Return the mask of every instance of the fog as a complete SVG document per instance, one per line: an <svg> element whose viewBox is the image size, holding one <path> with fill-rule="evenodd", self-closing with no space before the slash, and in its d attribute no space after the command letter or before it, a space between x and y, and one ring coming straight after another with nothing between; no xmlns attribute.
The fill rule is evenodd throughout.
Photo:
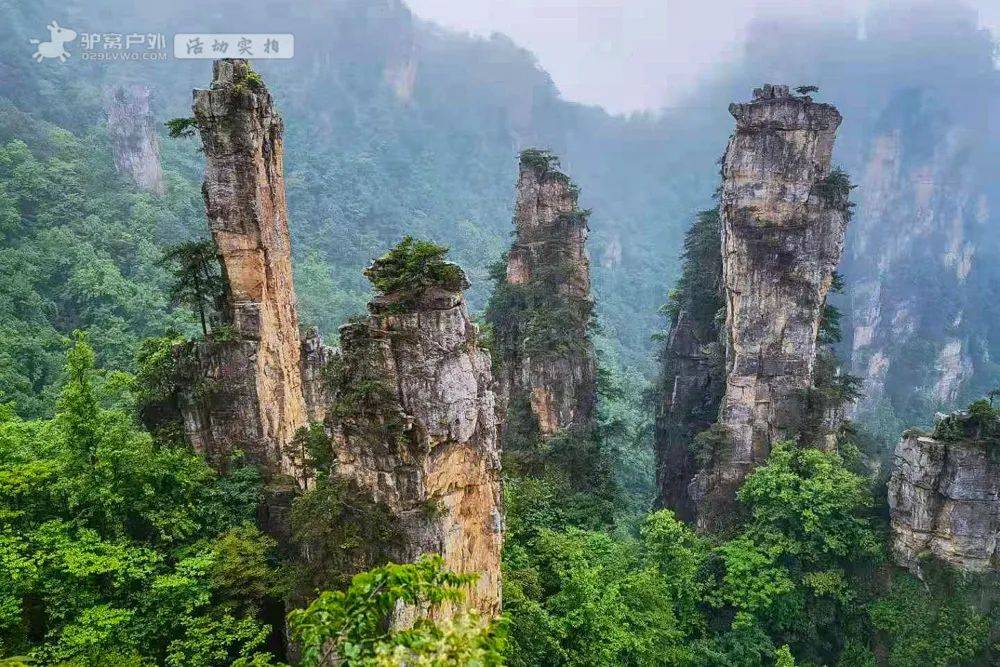
<svg viewBox="0 0 1000 667"><path fill-rule="evenodd" d="M540 66L550 73L565 99L599 105L612 112L626 112L681 105L701 79L718 65L737 61L742 53L747 24L756 17L780 14L799 20L841 21L845 19L859 21L874 3L863 0L754 0L410 0L408 4L418 16L455 29L483 35L501 31L537 55ZM1000 27L1000 3L995 0L974 0L964 3L979 12L980 25L996 33Z"/></svg>

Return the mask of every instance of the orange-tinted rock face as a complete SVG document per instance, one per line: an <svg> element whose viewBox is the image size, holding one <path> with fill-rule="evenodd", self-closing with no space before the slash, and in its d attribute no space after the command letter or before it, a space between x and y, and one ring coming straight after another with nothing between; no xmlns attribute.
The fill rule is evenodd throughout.
<svg viewBox="0 0 1000 667"><path fill-rule="evenodd" d="M226 442L227 438L211 436L212 448L221 453L232 447L243 448L251 459L271 472L299 476L298 465L286 451L297 429L308 424L309 418L302 387L303 375L298 318L292 280L290 244L283 177L282 121L275 111L270 94L244 60L217 60L211 89L194 91L194 109L207 162L203 188L209 224L219 255L227 287L222 317L232 327L237 343L214 343L217 361L208 363L207 372L216 367L220 380L227 372L225 358L237 344L248 349L239 355L252 377L245 380L241 394L230 396L225 405L210 401L192 401L202 416L200 420L187 419L189 437L196 446L208 447L205 434L226 430L212 426L236 409L245 423L239 429L249 440ZM208 350L202 350L201 358L212 358Z"/></svg>
<svg viewBox="0 0 1000 667"><path fill-rule="evenodd" d="M178 401L188 440L216 466L224 468L236 448L262 469L269 484L261 515L264 529L284 542L289 532L289 506L298 486L309 487L314 476L293 441L298 428L323 420L332 439L337 464L333 473L352 479L367 498L388 507L399 527L399 537L387 547L397 562L413 561L423 553L440 553L451 570L480 575L470 594L472 605L487 615L500 613L500 555L503 520L500 490L500 460L490 355L478 346L462 293L467 284L459 269L460 284L426 289L412 309L402 312L373 303L371 318L342 329L343 350L334 366L364 366L369 392L352 384L352 397L339 396L324 372L336 356L313 331L300 340L291 269L288 226L282 171L282 126L267 90L242 60L217 61L212 89L195 92L195 112L206 155L205 197L209 221L227 284L222 318L233 328L232 340L196 340L178 348Z"/></svg>
<svg viewBox="0 0 1000 667"><path fill-rule="evenodd" d="M337 394L338 409L327 418L338 462L337 473L352 479L375 500L385 504L399 521L400 539L391 550L396 560L411 561L424 553L440 553L451 570L480 575L470 592L470 603L484 614L495 615L500 611L500 560L503 520L500 489L500 455L490 355L478 345L476 328L469 318L462 292L432 288L407 312L388 314L372 303L372 316L341 328L342 362L354 378L362 377L380 386L377 404L371 398L356 406Z"/></svg>

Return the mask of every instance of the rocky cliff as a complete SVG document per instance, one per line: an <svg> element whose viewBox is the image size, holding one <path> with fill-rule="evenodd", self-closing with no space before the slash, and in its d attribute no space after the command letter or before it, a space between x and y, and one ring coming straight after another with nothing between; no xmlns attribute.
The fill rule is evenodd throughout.
<svg viewBox="0 0 1000 667"><path fill-rule="evenodd" d="M462 291L469 285L458 266L440 262L441 280L406 296L402 291L385 292L369 304L370 316L358 318L341 329L342 350L333 367L334 406L326 420L333 440L337 474L349 479L389 510L398 524L398 536L388 548L394 560L410 561L425 552L440 553L451 570L481 575L470 591L470 603L485 614L496 615L500 609L500 557L503 523L500 489L500 451L490 355L479 344L477 329L469 317ZM377 260L370 272L380 270L382 260Z"/></svg>
<svg viewBox="0 0 1000 667"><path fill-rule="evenodd" d="M908 431L896 447L893 471L888 486L893 554L899 564L919 573L921 556L932 556L961 570L980 571L1000 568L1000 464L997 419L995 415L986 423L968 412L958 412L940 420L932 436ZM991 438L983 432L993 428Z"/></svg>
<svg viewBox="0 0 1000 667"><path fill-rule="evenodd" d="M157 195L165 194L158 139L154 126L150 103L151 90L142 84L122 84L117 86L106 95L105 104L108 132L111 142L116 172L130 179L139 188Z"/></svg>
<svg viewBox="0 0 1000 667"><path fill-rule="evenodd" d="M500 389L507 411L529 413L540 436L548 437L564 429L590 426L596 405L595 353L590 337L592 302L590 294L589 260L586 249L588 212L578 208L578 190L558 167L558 160L546 152L531 149L521 153L514 219L516 238L510 250L502 277L495 276L500 283L486 315L495 331L501 360Z"/></svg>
<svg viewBox="0 0 1000 667"><path fill-rule="evenodd" d="M205 340L188 342L177 350L177 396L188 440L221 468L237 448L263 469L267 491L261 517L264 527L287 547L289 538L298 548L292 556L310 564L310 544L299 541L289 509L298 491L320 489L319 481L332 478L348 483L356 503L389 511L392 537L387 544L360 545L369 566L387 555L397 562L413 561L423 553L440 553L451 570L481 575L470 594L472 604L485 614L497 615L500 608L500 554L503 526L497 417L490 357L480 346L463 298L468 282L460 268L441 259L446 249L408 238L366 271L380 295L368 305L370 314L342 327L340 352L325 347L314 329L300 339L292 279L282 162L282 123L259 76L243 60L222 60L215 63L212 88L195 92L195 117L206 155L205 202L226 288L221 305L221 320ZM310 527L312 535L337 531L340 524L378 515L348 512L309 518L330 523L329 531ZM338 562L346 571L358 564Z"/></svg>
<svg viewBox="0 0 1000 667"><path fill-rule="evenodd" d="M989 134L981 118L968 118L950 108L955 102L927 91L911 90L894 98L883 113L865 159L861 182L858 223L852 234L846 264L851 286L851 352L853 371L864 379L864 398L857 407L857 417L895 432L938 409L953 409L960 402L992 386L995 329L983 315L992 307L985 305L997 250L996 234L989 233L994 185L984 181L984 136Z"/></svg>
<svg viewBox="0 0 1000 667"><path fill-rule="evenodd" d="M724 384L724 349L721 338L720 312L724 315L721 293L722 267L720 244L720 224L718 211L714 209L701 212L685 236L682 275L668 305L670 320L669 333L661 356L662 370L658 385L659 400L655 431L655 449L657 469L658 506L671 508L682 518L689 521L695 519L695 507L689 493L689 486L701 463L696 456L694 444L696 436L710 428L717 420Z"/></svg>
<svg viewBox="0 0 1000 667"><path fill-rule="evenodd" d="M699 524L711 523L710 515L725 511L746 474L765 460L774 440L798 437L807 418L807 398L813 383L821 316L841 253L849 214L847 176L830 170L831 154L841 116L833 106L790 94L786 86L767 85L755 90L752 102L729 105L737 124L723 158L720 209L722 236L723 289L725 305L726 377L718 424L724 436L691 490L699 509Z"/></svg>
<svg viewBox="0 0 1000 667"><path fill-rule="evenodd" d="M209 224L218 254L226 287L221 306L222 319L211 340L192 342L178 355L182 374L180 397L186 435L195 448L221 463L237 448L271 476L279 474L303 478L302 462L293 455L291 444L297 430L323 415L325 407L316 378L325 358L321 342L311 339L300 341L296 300L292 282L290 245L283 176L282 122L263 83L245 60L216 60L211 89L194 91L194 117L201 135L206 164L203 190Z"/></svg>

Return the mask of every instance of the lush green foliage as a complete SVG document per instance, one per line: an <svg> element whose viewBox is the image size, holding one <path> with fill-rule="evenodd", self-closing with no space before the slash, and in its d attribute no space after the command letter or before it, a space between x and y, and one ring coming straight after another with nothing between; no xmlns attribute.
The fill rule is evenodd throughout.
<svg viewBox="0 0 1000 667"><path fill-rule="evenodd" d="M673 326L682 310L707 331L717 325L717 315L724 307L721 284L722 267L721 246L721 224L718 209L714 208L698 212L694 222L685 234L681 275L670 295L665 310Z"/></svg>
<svg viewBox="0 0 1000 667"><path fill-rule="evenodd" d="M372 283L378 293L392 299L392 307L404 312L412 309L419 298L428 288L437 287L451 291L463 290L465 286L464 272L455 264L444 260L448 248L425 240L416 240L408 235L387 253L377 259L363 273Z"/></svg>
<svg viewBox="0 0 1000 667"><path fill-rule="evenodd" d="M652 514L643 521L638 538L566 526L573 518L557 490L536 479L507 488L508 534L504 557L505 604L510 615L510 664L732 664L745 665L786 664L791 655L820 664L832 663L845 649L845 635L868 620L859 609L863 589L858 580L880 560L881 547L867 514L872 502L865 479L846 469L837 455L780 442L767 462L749 477L739 493L748 518L737 534L716 544L698 536L666 510Z"/></svg>
<svg viewBox="0 0 1000 667"><path fill-rule="evenodd" d="M334 659L346 666L376 665L387 667L393 665L445 666L450 665L500 665L505 639L501 624L483 622L472 612L460 612L449 622L436 624L425 616L445 605L460 606L464 596L462 587L476 578L448 573L440 556L431 556L406 565L391 564L356 575L344 591L324 592L306 608L289 613L289 622L293 638L301 643L303 666L327 665ZM385 622L390 615L399 612L401 603L419 609L414 625L405 629L387 629Z"/></svg>
<svg viewBox="0 0 1000 667"><path fill-rule="evenodd" d="M133 370L134 351L142 338L169 330L189 331L193 322L189 313L168 311L170 275L159 263L162 247L190 236L195 225L203 225L203 209L197 187L167 167L168 194L162 198L133 190L114 173L108 158L108 140L100 133L80 138L0 104L0 270L6 277L0 285L0 391L25 417L51 414L60 377L62 353L69 333L76 328L87 332L103 367Z"/></svg>
<svg viewBox="0 0 1000 667"><path fill-rule="evenodd" d="M321 479L308 491L295 498L292 505L291 520L292 543L304 557L292 559L288 564L289 592L296 603L311 599L321 590L345 588L353 575L388 561L399 538L398 522L384 505L375 503L352 482L333 475Z"/></svg>
<svg viewBox="0 0 1000 667"><path fill-rule="evenodd" d="M102 407L102 398L111 389L108 378L94 370L94 353L81 337L69 351L57 414L53 419L28 421L17 417L8 405L0 407L0 557L5 575L0 579L0 654L27 654L38 661L83 665L130 664L152 661L170 665L225 665L256 654L270 630L257 619L264 600L270 595L274 574L270 542L253 526L259 483L253 470L236 468L228 477L218 477L195 455L155 443L124 411Z"/></svg>
<svg viewBox="0 0 1000 667"><path fill-rule="evenodd" d="M983 398L972 402L966 410L951 414L937 421L932 434L934 438L954 442L966 440L971 441L984 441L993 446L1000 445L1000 406L993 407L991 400Z"/></svg>
<svg viewBox="0 0 1000 667"><path fill-rule="evenodd" d="M891 667L901 667L918 664L933 667L994 664L995 648L991 655L990 639L996 637L996 621L979 610L985 598L994 609L997 590L995 581L986 581L949 572L928 563L923 583L904 573L894 575L888 595L873 604L871 611L872 625L890 638L887 665Z"/></svg>

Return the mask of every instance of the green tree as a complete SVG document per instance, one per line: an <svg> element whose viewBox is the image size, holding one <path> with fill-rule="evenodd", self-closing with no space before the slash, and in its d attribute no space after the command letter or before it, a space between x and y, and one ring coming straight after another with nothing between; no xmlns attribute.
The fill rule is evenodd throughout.
<svg viewBox="0 0 1000 667"><path fill-rule="evenodd" d="M66 358L65 381L54 419L24 420L7 405L0 406L0 570L0 655L24 655L41 664L105 665L116 664L230 665L236 659L258 659L263 639L270 630L257 619L276 579L271 553L273 546L250 522L255 515L260 483L254 471L236 466L230 475L218 476L198 457L182 449L159 445L135 423L131 411L104 407L101 396L114 386L94 364L94 353L83 335L78 335Z"/></svg>
<svg viewBox="0 0 1000 667"><path fill-rule="evenodd" d="M441 666L459 664L500 665L504 641L502 624L480 620L473 612L460 612L452 622L436 623L419 610L417 619L408 629L397 629L387 626L387 620L403 604L428 613L445 605L460 606L464 595L462 587L474 580L475 576L457 575L446 570L441 556L426 556L412 564L391 564L356 575L345 591L325 591L305 609L292 611L288 618L293 638L301 643L303 665L309 666L330 664L334 661L344 665L428 665Z"/></svg>
<svg viewBox="0 0 1000 667"><path fill-rule="evenodd" d="M207 316L219 303L224 293L225 284L218 270L217 252L213 241L206 239L198 241L187 241L168 248L164 253L162 263L172 266L173 283L170 289L171 298L191 308L199 317L203 334L207 336L209 330Z"/></svg>
<svg viewBox="0 0 1000 667"><path fill-rule="evenodd" d="M378 258L365 270L364 274L380 294L394 299L392 306L394 310L405 311L414 307L415 302L426 289L437 286L450 290L461 290L467 286L464 274L457 264L444 260L449 248L424 240L418 240L407 235L387 253Z"/></svg>

